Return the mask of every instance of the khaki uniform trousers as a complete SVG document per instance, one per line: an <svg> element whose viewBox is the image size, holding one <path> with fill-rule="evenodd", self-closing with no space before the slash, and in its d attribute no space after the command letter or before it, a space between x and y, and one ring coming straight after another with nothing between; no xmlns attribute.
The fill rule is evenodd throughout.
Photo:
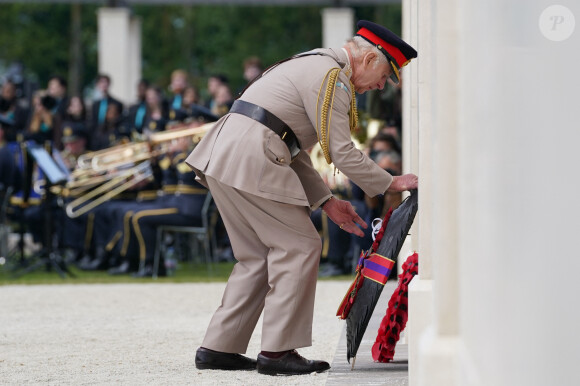
<svg viewBox="0 0 580 386"><path fill-rule="evenodd" d="M321 249L321 240L309 216L308 208L269 200L238 190L206 175L208 185L217 205L229 236L237 262L228 281L222 300L209 325L202 346L217 351L233 353L245 353L251 336L263 309L264 310L261 349L267 351L282 351L312 345L312 324L315 293Z"/></svg>

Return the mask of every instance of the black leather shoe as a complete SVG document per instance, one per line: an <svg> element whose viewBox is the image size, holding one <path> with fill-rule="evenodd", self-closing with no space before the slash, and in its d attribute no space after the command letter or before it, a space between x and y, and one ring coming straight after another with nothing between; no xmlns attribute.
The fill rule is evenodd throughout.
<svg viewBox="0 0 580 386"><path fill-rule="evenodd" d="M103 259L99 259L97 258L85 264L79 264L79 268L83 270L89 271L102 270L106 270L108 267L108 260L104 258Z"/></svg>
<svg viewBox="0 0 580 386"><path fill-rule="evenodd" d="M111 268L106 272L111 275L122 275L131 273L133 271L131 268L130 262L126 261L123 261L119 266Z"/></svg>
<svg viewBox="0 0 580 386"><path fill-rule="evenodd" d="M151 278L153 273L152 267L146 266L145 267L138 269L137 272L136 272L130 275L134 278L144 278L148 277Z"/></svg>
<svg viewBox="0 0 580 386"><path fill-rule="evenodd" d="M149 278L153 277L153 268L150 266L146 266L142 268L141 268L131 275L134 278ZM159 277L165 277L166 273L165 269L159 269L157 275Z"/></svg>
<svg viewBox="0 0 580 386"><path fill-rule="evenodd" d="M95 258L87 264L79 265L79 269L86 270L92 271L97 270L105 270L109 268L110 259L111 257L111 253L100 247L95 253Z"/></svg>
<svg viewBox="0 0 580 386"><path fill-rule="evenodd" d="M197 369L226 370L256 370L256 362L257 361L239 354L219 352L200 347L196 352L195 363Z"/></svg>
<svg viewBox="0 0 580 386"><path fill-rule="evenodd" d="M80 258L76 264L78 268L85 266L87 266L93 259L92 255L86 254Z"/></svg>
<svg viewBox="0 0 580 386"><path fill-rule="evenodd" d="M279 358L269 358L261 354L258 355L257 360L257 369L259 373L269 375L296 375L307 374L315 372L319 373L330 369L330 364L324 361L308 360L299 355L295 350L291 350L286 354Z"/></svg>

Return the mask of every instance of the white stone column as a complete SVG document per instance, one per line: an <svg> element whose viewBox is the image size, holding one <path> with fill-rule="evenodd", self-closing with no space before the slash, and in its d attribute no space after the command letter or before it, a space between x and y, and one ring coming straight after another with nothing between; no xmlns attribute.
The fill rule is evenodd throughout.
<svg viewBox="0 0 580 386"><path fill-rule="evenodd" d="M403 173L408 173L419 174L419 146L418 135L419 131L418 118L418 101L417 64L412 61L411 64L401 69L402 105L402 153ZM412 46L416 48L417 44L418 35L416 19L413 15L417 13L417 5L415 1L403 0L402 30L401 37ZM401 272L401 267L407 257L418 250L418 232L417 221L415 221L410 231L410 235L406 239L401 249L398 259L398 272Z"/></svg>
<svg viewBox="0 0 580 386"><path fill-rule="evenodd" d="M408 173L419 174L419 110L418 103L419 99L418 76L418 67L417 63L410 62L414 65L408 65L401 70L402 75L403 97L403 107L405 111L405 119L403 121L402 133L403 139L403 173ZM402 38L413 47L417 48L418 44L418 6L416 1L404 1L403 6L407 15L402 21ZM417 224L419 222L414 222L410 232L410 237L407 238L406 245L402 248L399 263L401 266L404 259L418 249Z"/></svg>
<svg viewBox="0 0 580 386"><path fill-rule="evenodd" d="M430 245L432 251L433 319L420 337L412 335L412 340L418 339L419 352L410 356L410 384L436 386L580 385L580 373L576 370L580 315L576 302L580 292L578 248L577 243L580 213L578 172L580 131L576 129L580 116L577 97L580 81L576 67L580 60L578 27L568 40L556 42L543 37L571 20L570 15L562 12L548 15L547 31L542 31L541 15L548 5L541 1L531 0L525 8L516 0L491 0L485 3L453 0L431 1L433 58L432 107L433 129L430 133L432 148L432 219L420 222L420 248L424 246L422 229L430 224L432 235ZM409 322L413 328L415 301L411 292ZM569 6L578 21L580 9ZM420 87L420 113L424 101Z"/></svg>
<svg viewBox="0 0 580 386"><path fill-rule="evenodd" d="M346 41L354 35L354 27L355 23L354 18L354 10L351 8L324 8L322 11L322 32L323 38L322 47L342 47Z"/></svg>
<svg viewBox="0 0 580 386"><path fill-rule="evenodd" d="M407 2L403 3L404 20L413 19L417 27L417 36L415 48L418 52L418 58L407 67L415 66L418 70L415 80L417 91L417 149L409 149L418 155L419 197L419 209L414 228L415 239L418 245L419 259L419 275L412 280L409 290L409 318L407 331L409 348L409 385L417 385L420 359L419 352L420 337L433 322L432 277L433 242L432 235L433 210L435 205L433 198L433 148L432 131L434 126L432 88L434 72L433 41L432 4L433 0L422 1L420 7L408 7Z"/></svg>
<svg viewBox="0 0 580 386"><path fill-rule="evenodd" d="M580 212L578 172L580 139L578 97L580 82L577 67L580 57L579 6L564 2L575 15L575 32L565 41L552 41L543 36L570 25L571 16L560 11L546 15L547 30L542 31L540 23L543 11L553 3L532 0L523 7L517 0L491 0L485 3L465 2L460 10L461 40L458 105L461 128L458 132L458 177L459 183L458 216L460 225L458 254L460 258L458 295L460 314L460 376L456 385L579 385L578 359L580 313L578 306L580 261L578 245Z"/></svg>
<svg viewBox="0 0 580 386"><path fill-rule="evenodd" d="M412 125L415 120L413 116L412 102L412 95L413 81L409 69L418 63L412 63L401 72L402 80L401 88L402 94L402 151L403 173L411 173L411 167L412 151L411 147ZM402 0L402 26L401 37L410 44L412 17L412 0Z"/></svg>
<svg viewBox="0 0 580 386"><path fill-rule="evenodd" d="M459 326L459 273L458 240L460 228L458 221L458 150L459 120L458 77L460 56L459 51L458 0L440 0L431 3L432 7L430 19L434 24L432 34L433 51L431 57L433 64L432 82L433 98L431 142L432 159L430 183L432 189L431 200L431 223L432 283L433 318L431 324L420 337L417 385L457 385L458 362L457 358Z"/></svg>
<svg viewBox="0 0 580 386"><path fill-rule="evenodd" d="M98 9L98 47L99 51L98 60L99 72L110 76L112 80L110 91L112 95L127 105L135 100L136 81L141 77L140 65L140 22L132 18L130 9L121 7L115 8L105 8ZM135 57L138 53L139 57Z"/></svg>

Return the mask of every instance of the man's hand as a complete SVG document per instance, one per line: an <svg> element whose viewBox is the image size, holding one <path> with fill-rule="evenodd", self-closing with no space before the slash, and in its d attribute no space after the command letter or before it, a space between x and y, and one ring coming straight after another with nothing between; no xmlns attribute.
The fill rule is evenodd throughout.
<svg viewBox="0 0 580 386"><path fill-rule="evenodd" d="M418 187L418 177L413 174L406 174L401 176L393 176L393 180L391 184L387 190L387 192L400 192L419 188Z"/></svg>
<svg viewBox="0 0 580 386"><path fill-rule="evenodd" d="M363 220L355 211L350 202L344 200L340 200L333 197L323 205L322 209L326 212L327 216L342 229L350 233L352 233L360 237L364 237L364 234L360 228L355 224L358 224L366 229L368 226Z"/></svg>

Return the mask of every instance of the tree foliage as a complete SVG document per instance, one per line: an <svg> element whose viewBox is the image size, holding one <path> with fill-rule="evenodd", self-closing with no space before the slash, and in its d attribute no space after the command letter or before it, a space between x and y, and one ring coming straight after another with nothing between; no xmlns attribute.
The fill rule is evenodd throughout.
<svg viewBox="0 0 580 386"><path fill-rule="evenodd" d="M164 13L159 15L154 7L135 7L135 12L143 19L143 70L144 76L154 81L167 83L170 72L177 67L183 68L196 77L203 79L214 73L222 73L228 76L235 87L242 85L242 63L246 57L254 55L260 57L265 65L269 64L292 54L319 46L321 40L320 7L244 7L224 6L218 7L200 6L198 7L164 7Z"/></svg>
<svg viewBox="0 0 580 386"><path fill-rule="evenodd" d="M67 4L0 4L0 64L8 65L12 62L19 61L23 63L28 77L38 83L40 87L45 87L48 79L52 75L60 75L66 79L68 75L70 59L69 55L71 28L71 6ZM97 71L96 18L96 5L85 5L82 9L83 30L81 38L83 49L85 76L82 80L83 84L87 84Z"/></svg>
<svg viewBox="0 0 580 386"><path fill-rule="evenodd" d="M168 85L171 71L177 68L184 68L195 78L198 86L203 90L208 74L223 73L229 77L234 90L243 85L242 64L244 59L253 55L260 57L266 66L295 53L319 47L322 39L321 24L321 7L317 6L174 6L157 6L135 5L132 12L142 20L142 61L143 77L164 88ZM70 64L71 4L1 4L0 9L0 77L2 73L2 66L14 61L22 61L29 76L38 80L40 87L44 87L50 75L57 74L67 77ZM97 74L97 5L82 4L82 41L83 75L81 84L90 85ZM356 18L373 20L388 26L395 32L400 33L400 5L386 5L371 7L355 7Z"/></svg>

